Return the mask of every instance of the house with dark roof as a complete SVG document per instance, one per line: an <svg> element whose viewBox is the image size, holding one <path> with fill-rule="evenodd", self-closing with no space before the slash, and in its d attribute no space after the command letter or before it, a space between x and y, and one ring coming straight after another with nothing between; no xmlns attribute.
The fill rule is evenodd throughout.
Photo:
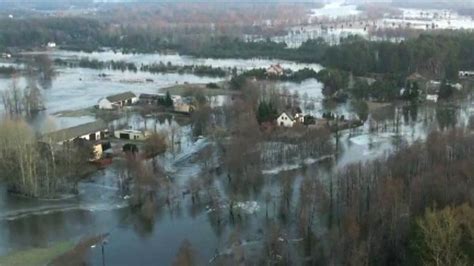
<svg viewBox="0 0 474 266"><path fill-rule="evenodd" d="M165 99L166 95L164 94L151 94L143 93L141 94L140 94L138 102L142 105L158 105L160 101L162 101Z"/></svg>
<svg viewBox="0 0 474 266"><path fill-rule="evenodd" d="M63 129L45 134L40 138L40 142L52 144L62 144L76 140L80 139L90 141L96 141L101 140L107 137L108 133L108 127L105 122L101 120L96 121L92 122L68 128Z"/></svg>
<svg viewBox="0 0 474 266"><path fill-rule="evenodd" d="M289 113L285 112L282 112L277 118L277 122L278 126L285 127L293 127L296 122L295 118Z"/></svg>
<svg viewBox="0 0 474 266"><path fill-rule="evenodd" d="M284 70L281 66L280 64L275 64L277 65L272 65L266 70L266 74L269 76L282 76L284 74Z"/></svg>
<svg viewBox="0 0 474 266"><path fill-rule="evenodd" d="M128 91L129 92L126 92L106 97L99 100L98 105L99 109L107 109L105 110L117 109L121 108L125 106L129 106L138 102L138 99L136 95L132 92Z"/></svg>

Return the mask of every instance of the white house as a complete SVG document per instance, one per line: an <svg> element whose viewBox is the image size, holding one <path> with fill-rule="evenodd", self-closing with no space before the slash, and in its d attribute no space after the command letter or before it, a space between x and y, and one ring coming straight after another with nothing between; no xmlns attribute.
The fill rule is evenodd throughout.
<svg viewBox="0 0 474 266"><path fill-rule="evenodd" d="M459 91L460 90L464 89L463 88L462 84L458 83L454 83L456 84L450 84L452 87Z"/></svg>
<svg viewBox="0 0 474 266"><path fill-rule="evenodd" d="M426 96L426 100L429 101L437 102L439 97L437 94L427 94Z"/></svg>
<svg viewBox="0 0 474 266"><path fill-rule="evenodd" d="M278 116L277 121L278 126L285 127L293 127L296 122L296 120L290 115L285 112L283 112Z"/></svg>
<svg viewBox="0 0 474 266"><path fill-rule="evenodd" d="M56 47L56 43L54 42L48 42L47 45L48 48L55 48Z"/></svg>
<svg viewBox="0 0 474 266"><path fill-rule="evenodd" d="M460 78L467 77L474 77L474 71L459 71L459 76Z"/></svg>
<svg viewBox="0 0 474 266"><path fill-rule="evenodd" d="M195 109L193 105L183 102L178 102L174 104L174 110L175 112L188 113L192 113L194 110Z"/></svg>
<svg viewBox="0 0 474 266"><path fill-rule="evenodd" d="M176 112L187 113L191 113L196 109L194 105L192 103L192 99L188 98L183 98L180 96L172 96L174 111Z"/></svg>
<svg viewBox="0 0 474 266"><path fill-rule="evenodd" d="M126 129L122 130L117 130L114 132L114 136L119 139L134 140L145 140L149 137L150 133L147 131L141 131L129 129Z"/></svg>
<svg viewBox="0 0 474 266"><path fill-rule="evenodd" d="M134 93L130 92L125 92L118 94L114 95L103 98L98 101L98 105L99 109L104 109L109 110L117 108L120 108L134 104L138 102L138 98Z"/></svg>
<svg viewBox="0 0 474 266"><path fill-rule="evenodd" d="M296 113L294 117L295 122L296 122L303 124L304 122L304 118L305 120L303 113Z"/></svg>

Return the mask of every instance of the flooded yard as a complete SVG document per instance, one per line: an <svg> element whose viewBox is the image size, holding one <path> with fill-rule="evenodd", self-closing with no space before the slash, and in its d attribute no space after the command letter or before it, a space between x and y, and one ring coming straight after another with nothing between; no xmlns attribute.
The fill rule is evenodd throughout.
<svg viewBox="0 0 474 266"><path fill-rule="evenodd" d="M188 240L196 252L199 265L205 265L217 257L233 256L236 247L232 245L232 240L237 233L242 240L239 247L247 253L260 252L267 216L277 213L276 202L280 202L283 196L279 184L289 176L294 179L292 206L296 204L300 184L304 176L317 176L325 180L333 173L346 165L388 155L402 145L425 139L431 130L457 126L466 127L471 116L472 100L470 96L451 105L424 105L414 106L390 105L369 114L364 126L355 130L340 132L339 138L331 137L336 149L335 156L327 162L318 162L317 158L311 158L302 162L274 165L264 169L254 177L260 181L245 198L235 198L226 185L228 178L217 162L217 152L205 153L207 146L216 151L214 138L193 136L190 123L178 123L172 117L164 119L146 118L135 115L114 122L131 125L135 129L143 129L147 124L147 129L166 132L174 125L177 129L177 148L156 158L172 184L164 195L164 187L157 196L156 204L146 210L132 208L128 196L120 193L118 181L123 161L118 160L111 166L94 174L79 184L79 194L75 196L64 195L64 200L35 200L14 196L7 193L5 186L0 186L0 256L17 251L46 246L71 239L77 241L85 237L109 233L103 256L100 244L91 246L86 259L93 265L101 265L103 260L109 265L156 265L158 259L160 265L168 265L172 263L183 241ZM100 98L120 92L131 91L138 93L156 93L159 89L177 84L218 82L223 79L205 78L187 74L154 74L135 72L73 68L59 68L50 88L43 90L47 111L31 124L40 129L48 119L53 119L59 129L95 120L94 116L59 117L56 113L69 110L77 110L93 106ZM88 57L103 60L123 60L136 63L171 62L175 64L208 64L214 66L246 68L266 67L276 62L293 69L308 67L320 69L320 65L309 65L268 60L235 60L197 59L173 55L128 55L109 52L88 54L72 52L57 51L50 54L53 58ZM311 102L315 107L303 111L319 116L324 112L330 111L348 116L353 113L349 103L326 106L323 100L322 85L317 80L311 79L298 84L289 82L277 83L278 87L288 89L291 93L298 92L303 101ZM196 203L191 196L193 180L203 180L210 177L209 190L200 192L213 200ZM212 107L216 108L226 106L229 100L225 95L214 98ZM7 88L12 83L12 79L0 78L0 90ZM17 81L19 86L26 86L26 80L20 76ZM237 214L229 214L231 201ZM290 229L286 239L294 238ZM171 194L172 204L164 199ZM240 225L236 228L234 219L239 219ZM215 170L203 171L207 167ZM102 72L107 76L98 77Z"/></svg>

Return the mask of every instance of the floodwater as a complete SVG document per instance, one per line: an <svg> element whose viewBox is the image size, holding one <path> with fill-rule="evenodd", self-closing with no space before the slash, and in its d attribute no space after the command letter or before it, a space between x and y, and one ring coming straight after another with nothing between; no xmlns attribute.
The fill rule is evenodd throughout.
<svg viewBox="0 0 474 266"><path fill-rule="evenodd" d="M272 65L279 64L285 69L298 70L305 68L310 68L316 71L320 70L322 67L317 64L305 64L282 60L275 60L255 58L253 59L226 59L198 58L184 55L174 54L160 54L156 53L152 54L126 54L119 52L115 52L111 50L100 52L94 52L90 53L59 50L53 50L49 51L23 53L25 55L31 55L46 54L55 59L72 59L77 60L83 58L95 59L101 61L108 61L112 60L117 61L122 61L134 63L139 66L143 64L147 65L161 62L165 64L169 62L176 66L193 65L201 65L225 68L236 68L239 70L248 70L258 68L267 68Z"/></svg>
<svg viewBox="0 0 474 266"><path fill-rule="evenodd" d="M62 68L57 68L50 88L43 90L43 96L47 109L46 114L55 114L62 111L77 110L93 106L103 97L127 91L132 91L137 94L144 93L157 93L162 88L184 83L197 84L205 84L224 80L224 78L214 78L189 74L167 73L155 74L141 71L135 72L103 69L99 70L80 68ZM274 64L280 64L285 68L294 70L309 68L318 71L323 68L318 64L305 64L280 60L252 59L204 59L178 55L152 54L124 54L111 51L88 53L57 50L30 52L23 55L46 55L53 59L78 59L85 58L96 59L101 61L118 60L139 64L165 63L170 62L174 65L210 65L214 67L235 68L242 70L257 68L266 68ZM87 122L94 118L88 117L79 117L75 123L76 118L43 115L37 124L42 124L47 117L58 128L63 128ZM0 91L12 86L13 80L9 78L0 76ZM19 87L26 87L27 83L25 78L19 76L15 81ZM16 65L11 62L4 62L5 65ZM105 73L105 76L98 76Z"/></svg>
<svg viewBox="0 0 474 266"><path fill-rule="evenodd" d="M355 5L346 5L344 2L346 1L334 1L330 3L325 5L321 8L311 10L311 17L324 18L328 18L332 19L344 17L349 17L356 16L361 14L361 11L357 10L357 6Z"/></svg>
<svg viewBox="0 0 474 266"><path fill-rule="evenodd" d="M151 214L144 214L130 207L127 195L119 194L117 178L120 161L114 162L114 166L98 172L79 184L79 196L53 201L25 199L7 194L4 186L0 186L0 256L14 251L46 246L62 241L109 233L108 241L104 248L105 254L103 258L100 246L91 247L87 259L93 265L101 265L104 258L106 265L168 265L172 263L183 241L188 239L196 253L199 265L207 264L217 254L231 254L232 238L238 230L242 245L250 248L244 250L248 256L254 252L258 253L265 228L265 192L272 192L272 206L280 202L279 181L282 175L293 175L297 181L306 174L323 175L322 166L313 160L305 160L307 165L303 171L300 164L278 164L263 173L263 188L245 197L238 199L237 207L244 222L238 227L227 218L229 195L224 187L227 179L225 173L203 173L203 161L199 155L205 148L213 145L212 140L192 137L190 124L177 125L174 119L158 120L151 118L146 121L147 128L159 131L168 131L174 126L178 128L176 135L176 149L156 158L172 182L174 202L171 207L159 199ZM465 127L472 115L472 98L468 96L452 105L391 106L375 111L362 128L342 133L338 141L338 153L329 171L333 171L348 164L379 157L388 154L401 145L424 139L431 130L460 126ZM198 77L193 75L138 73L102 70L60 68L49 89L44 90L47 111L44 119L54 118L63 127L90 121L94 117L56 117L55 112L78 109L94 105L99 98L122 91L155 92L160 88L178 83L197 83L216 82L220 79ZM282 83L278 85L292 91L298 91L301 97L306 94L315 107L304 111L320 116L321 112L330 111L340 114L349 114L351 109L349 104L331 106L324 104L319 81L310 79L301 83ZM219 207L225 218L218 225L212 217L218 210L207 202L193 205L189 195L185 193L189 188L189 180L206 178L211 174L215 177L210 188L219 196ZM157 59L162 55L122 55L137 62ZM126 121L136 129L144 128L146 122L138 116L132 116ZM223 66L243 66L242 60L218 60ZM247 60L247 63L262 67L274 61ZM0 79L0 90L11 83L11 79ZM215 154L203 160L216 167ZM216 106L223 106L227 98L215 99ZM109 51L99 60L108 60ZM153 82L137 82L151 77ZM106 78L99 78L99 73L107 73ZM270 211L270 217L276 213L274 206ZM298 184L295 180L294 191L298 191ZM20 78L19 83L24 85L25 81ZM298 67L303 65L291 63Z"/></svg>
<svg viewBox="0 0 474 266"><path fill-rule="evenodd" d="M308 20L309 25L293 27L289 28L287 34L282 36L275 36L271 38L273 41L286 43L289 48L296 48L306 41L320 38L332 45L339 44L341 38L345 38L352 35L357 35L370 40L375 41L383 40L395 42L399 42L405 39L401 36L378 36L370 33L374 30L380 31L393 29L400 30L406 29L427 30L439 29L464 30L474 30L474 19L468 16L463 16L452 10L419 9L413 8L399 8L400 14L396 15L385 14L381 17L377 19L369 19L366 13L358 9L357 5L345 4L345 1L334 1L318 9L312 9L309 15ZM248 41L262 41L264 38L257 36L248 36Z"/></svg>

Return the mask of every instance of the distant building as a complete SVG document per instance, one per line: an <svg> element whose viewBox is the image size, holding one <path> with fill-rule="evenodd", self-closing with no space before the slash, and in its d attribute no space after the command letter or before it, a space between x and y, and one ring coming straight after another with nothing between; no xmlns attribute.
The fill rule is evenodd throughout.
<svg viewBox="0 0 474 266"><path fill-rule="evenodd" d="M426 96L426 100L429 101L435 102L435 103L437 102L439 97L438 94L427 94Z"/></svg>
<svg viewBox="0 0 474 266"><path fill-rule="evenodd" d="M165 99L166 95L164 94L140 94L138 100L139 104L144 105L158 105L158 104L161 100Z"/></svg>
<svg viewBox="0 0 474 266"><path fill-rule="evenodd" d="M266 74L269 76L282 76L284 74L284 70L281 66L280 64L275 64L277 65L272 65L266 70Z"/></svg>
<svg viewBox="0 0 474 266"><path fill-rule="evenodd" d="M196 108L192 105L184 102L179 102L174 104L174 110L175 112L188 113L192 113L195 109Z"/></svg>
<svg viewBox="0 0 474 266"><path fill-rule="evenodd" d="M295 122L299 123L304 124L305 120L305 115L304 117L303 113L299 112L294 115Z"/></svg>
<svg viewBox="0 0 474 266"><path fill-rule="evenodd" d="M54 42L48 42L47 45L48 48L55 48L56 47L56 43Z"/></svg>
<svg viewBox="0 0 474 266"><path fill-rule="evenodd" d="M173 96L172 99L173 99L173 103L174 111L176 112L185 113L189 113L187 114L194 112L196 108L193 104L193 99L184 97L186 98L184 98L179 96Z"/></svg>
<svg viewBox="0 0 474 266"><path fill-rule="evenodd" d="M456 84L450 84L452 87L459 91L463 89L463 88L462 84L458 83L454 83Z"/></svg>
<svg viewBox="0 0 474 266"><path fill-rule="evenodd" d="M296 122L296 120L289 114L285 112L282 112L277 118L277 122L278 126L285 127L293 127Z"/></svg>
<svg viewBox="0 0 474 266"><path fill-rule="evenodd" d="M98 105L99 109L103 109L108 110L114 109L121 108L125 106L129 106L138 102L138 98L137 97L134 93L130 92L125 92L123 93L122 93L106 97L99 100Z"/></svg>
<svg viewBox="0 0 474 266"><path fill-rule="evenodd" d="M7 53L2 53L1 56L2 58L9 59L11 58L11 54Z"/></svg>
<svg viewBox="0 0 474 266"><path fill-rule="evenodd" d="M95 141L105 139L108 135L108 128L106 123L101 120L92 122L60 130L48 133L42 136L40 140L42 142L61 145L65 143L73 141L79 139L90 141Z"/></svg>
<svg viewBox="0 0 474 266"><path fill-rule="evenodd" d="M125 130L117 130L114 132L114 136L119 139L134 140L146 140L149 136L150 135L149 132L145 131L141 131L128 129L123 129Z"/></svg>
<svg viewBox="0 0 474 266"><path fill-rule="evenodd" d="M474 77L474 71L459 71L459 77L461 78Z"/></svg>

